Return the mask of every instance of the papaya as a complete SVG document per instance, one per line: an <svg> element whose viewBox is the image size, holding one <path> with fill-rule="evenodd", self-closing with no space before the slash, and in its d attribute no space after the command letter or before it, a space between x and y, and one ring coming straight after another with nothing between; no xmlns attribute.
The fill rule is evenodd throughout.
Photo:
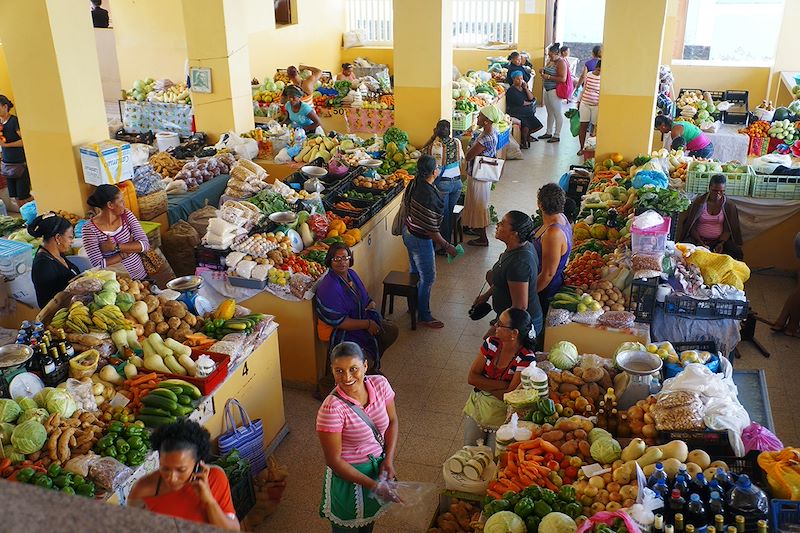
<svg viewBox="0 0 800 533"><path fill-rule="evenodd" d="M615 152L610 155L610 159L616 164L620 163L624 158L622 154Z"/></svg>
<svg viewBox="0 0 800 533"><path fill-rule="evenodd" d="M607 227L602 224L593 224L590 229L590 233L592 237L601 240L605 240L607 237Z"/></svg>
<svg viewBox="0 0 800 533"><path fill-rule="evenodd" d="M615 241L619 240L620 236L620 232L615 228L609 228L607 231L607 239L611 241Z"/></svg>

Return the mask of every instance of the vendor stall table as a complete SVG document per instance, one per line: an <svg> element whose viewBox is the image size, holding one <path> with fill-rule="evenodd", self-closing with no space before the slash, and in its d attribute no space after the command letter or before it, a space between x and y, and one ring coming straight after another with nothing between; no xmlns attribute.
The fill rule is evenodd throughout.
<svg viewBox="0 0 800 533"><path fill-rule="evenodd" d="M739 126L722 124L716 133L704 133L714 145L714 151L712 158L722 162L737 161L744 163L747 162L750 139L748 135L738 133ZM670 135L664 135L664 147L669 151L672 141Z"/></svg>
<svg viewBox="0 0 800 533"><path fill-rule="evenodd" d="M645 344L650 343L650 336L649 329L646 324L637 323L629 330L607 328L602 326L592 326L574 322L569 324L545 328L544 351L548 352L555 343L562 341L568 341L575 345L579 353L592 353L611 359L618 347L625 342L639 342Z"/></svg>
<svg viewBox="0 0 800 533"><path fill-rule="evenodd" d="M738 389L738 398L749 414L751 421L755 422L775 432L774 424L773 420L764 369L753 369L751 370L738 370L733 372L732 378Z"/></svg>
<svg viewBox="0 0 800 533"><path fill-rule="evenodd" d="M226 187L230 176L228 175L220 175L202 184L195 190L184 194L176 195L172 195L168 197L168 217L170 226L181 220L186 220L191 213L205 206L207 201L209 205L218 206L218 202Z"/></svg>

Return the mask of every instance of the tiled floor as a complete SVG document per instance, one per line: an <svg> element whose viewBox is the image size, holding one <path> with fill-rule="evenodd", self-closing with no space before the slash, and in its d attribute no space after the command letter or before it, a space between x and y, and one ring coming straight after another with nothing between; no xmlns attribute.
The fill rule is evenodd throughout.
<svg viewBox="0 0 800 533"><path fill-rule="evenodd" d="M467 248L467 254L450 265L442 258L437 259L438 278L433 288L432 307L434 316L445 322L445 328L437 331L426 329L410 330L410 322L402 304L392 317L400 327L400 338L383 359L383 369L395 390L400 423L400 442L396 465L400 479L442 484L441 465L446 457L462 445L462 418L460 414L470 388L465 381L467 372L480 344L489 319L474 323L465 316L483 281L483 277L504 247L494 241L489 248ZM315 415L320 404L305 391L286 389L285 406L290 434L276 452L278 460L289 467L291 473L284 499L277 511L258 531L303 532L330 531L329 524L318 516L324 460L314 430ZM737 368L765 368L778 436L789 443L800 444L800 417L793 391L800 381L800 366L792 359L800 348L800 340L771 334L767 326L759 324L756 335L772 352L771 359L765 359L749 345L742 344L743 358L736 361ZM532 213L536 207L536 191L542 184L557 180L570 164L576 163L576 141L566 135L560 144L534 143L522 161L508 161L502 182L492 194L492 201L500 215L513 208ZM795 282L785 277L757 275L748 283L747 292L755 311L773 320L780 310L788 286ZM375 532L404 532L425 531L438 499L432 496L419 513L423 519L412 524L394 517L382 518L375 527Z"/></svg>

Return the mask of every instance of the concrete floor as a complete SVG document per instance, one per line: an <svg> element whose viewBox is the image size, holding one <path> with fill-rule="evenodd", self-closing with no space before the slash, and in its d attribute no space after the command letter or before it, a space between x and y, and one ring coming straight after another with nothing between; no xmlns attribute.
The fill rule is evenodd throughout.
<svg viewBox="0 0 800 533"><path fill-rule="evenodd" d="M441 468L443 460L462 446L462 408L471 388L466 382L466 375L481 343L489 321L472 322L466 314L482 283L484 275L504 249L502 244L492 239L489 248L466 247L467 254L450 265L441 257L437 258L437 277L432 296L432 310L435 317L446 323L443 330L420 329L411 332L409 317L402 303L391 318L400 326L400 337L382 361L383 370L394 388L400 423L400 440L396 466L399 478L403 480L433 483L443 487ZM285 407L290 433L275 454L279 462L288 466L290 475L284 499L275 513L257 531L304 532L330 532L330 525L318 516L324 460L315 432L315 418L319 403L306 391L285 389ZM536 192L541 185L558 179L570 165L576 163L577 140L570 137L565 123L561 144L534 143L524 154L525 160L507 162L502 180L490 198L500 216L513 208L529 213L536 210ZM790 359L800 348L800 339L773 334L761 323L757 329L757 336L773 354L766 360L748 344L741 345L743 357L735 362L737 368L765 368L778 437L791 444L800 443L800 412L791 392L800 382L800 365L793 364ZM746 289L753 308L765 318L775 319L793 279L756 274L749 282ZM421 518L415 521L388 516L378 521L375 532L425 532L439 499L433 496L416 510Z"/></svg>

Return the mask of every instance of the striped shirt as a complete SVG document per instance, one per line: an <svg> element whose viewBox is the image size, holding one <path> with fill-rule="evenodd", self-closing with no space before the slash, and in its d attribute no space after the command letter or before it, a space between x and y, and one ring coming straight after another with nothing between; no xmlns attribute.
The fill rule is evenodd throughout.
<svg viewBox="0 0 800 533"><path fill-rule="evenodd" d="M587 105L593 106L598 105L600 96L600 85L601 77L590 72L588 72L585 78L584 85L584 90L581 97L581 102Z"/></svg>
<svg viewBox="0 0 800 533"><path fill-rule="evenodd" d="M317 414L316 430L320 432L341 433L341 458L348 463L357 464L369 461L369 456L380 457L383 451L370 427L347 405L339 398L329 394L324 401ZM394 400L395 394L388 381L385 377L378 375L365 377L365 384L368 394L368 404L362 408L383 436L389 425L389 417L387 412L386 405ZM359 403L337 387L337 392L344 398L356 404Z"/></svg>
<svg viewBox="0 0 800 533"><path fill-rule="evenodd" d="M523 347L511 361L508 365L502 368L497 366L495 362L499 359L502 349L502 341L496 337L489 337L484 342L481 348L481 354L485 357L485 362L482 374L488 379L498 380L511 382L516 372L521 371L535 361L535 356L534 352Z"/></svg>
<svg viewBox="0 0 800 533"><path fill-rule="evenodd" d="M101 231L92 220L84 225L82 234L83 244L91 264L96 267L107 268L107 258L113 256L116 252L101 252L100 243L109 238L113 239L118 245L136 241L142 245L142 252L149 251L149 241L139 222L130 210L126 210L121 217L121 225L117 230L110 232ZM140 255L133 252L123 259L122 263L132 278L140 280L146 278L147 274Z"/></svg>

